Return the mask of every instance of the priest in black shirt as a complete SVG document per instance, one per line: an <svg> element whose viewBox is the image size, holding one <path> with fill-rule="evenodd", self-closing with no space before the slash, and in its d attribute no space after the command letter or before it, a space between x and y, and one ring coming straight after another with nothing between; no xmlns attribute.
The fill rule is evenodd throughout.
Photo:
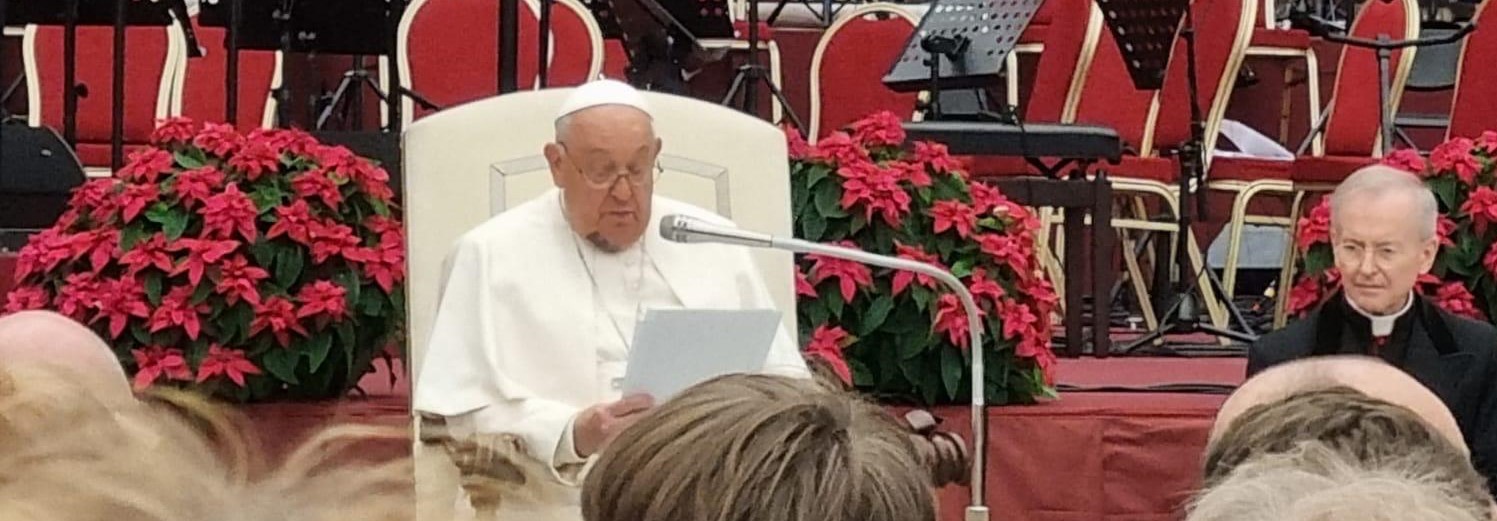
<svg viewBox="0 0 1497 521"><path fill-rule="evenodd" d="M1336 267L1341 273L1341 290L1318 309L1282 329L1263 336L1249 348L1248 376L1277 364L1306 357L1336 354L1360 354L1378 357L1410 374L1437 394L1455 415L1478 468L1497 492L1497 358L1497 327L1448 313L1414 291L1417 278L1431 269L1438 249L1436 199L1417 176L1385 166L1363 168L1345 180L1331 196L1331 241Z"/></svg>

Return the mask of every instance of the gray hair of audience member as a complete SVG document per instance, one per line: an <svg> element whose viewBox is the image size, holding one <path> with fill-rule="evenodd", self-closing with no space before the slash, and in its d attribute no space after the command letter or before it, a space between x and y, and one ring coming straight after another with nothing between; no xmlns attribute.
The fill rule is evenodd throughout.
<svg viewBox="0 0 1497 521"><path fill-rule="evenodd" d="M110 401L128 401L133 399L131 387L120 361L103 339L87 328L66 316L48 311L23 311L0 317L0 366L21 363L43 363L65 368L84 380L100 398Z"/></svg>
<svg viewBox="0 0 1497 521"><path fill-rule="evenodd" d="M934 521L935 505L928 471L921 467L907 433L884 410L852 395L831 390L809 380L766 375L730 375L691 387L621 433L592 468L581 493L583 519L596 521Z"/></svg>
<svg viewBox="0 0 1497 521"><path fill-rule="evenodd" d="M1197 495L1187 509L1187 521L1487 521L1491 512L1488 502L1427 463L1428 448L1364 462L1346 452L1318 442L1304 442L1289 452L1267 455L1242 464L1229 475Z"/></svg>
<svg viewBox="0 0 1497 521"><path fill-rule="evenodd" d="M1434 195L1418 177L1408 172L1384 165L1374 165L1360 169L1341 182L1330 196L1332 228L1336 226L1339 210L1359 201L1395 193L1403 193L1414 199L1417 214L1413 216L1418 226L1420 240L1428 240L1436 235L1438 223L1438 204Z"/></svg>

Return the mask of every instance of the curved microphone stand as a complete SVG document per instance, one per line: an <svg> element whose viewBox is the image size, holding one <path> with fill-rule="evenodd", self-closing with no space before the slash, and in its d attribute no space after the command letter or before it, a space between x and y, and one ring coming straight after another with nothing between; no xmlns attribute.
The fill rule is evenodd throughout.
<svg viewBox="0 0 1497 521"><path fill-rule="evenodd" d="M965 521L986 521L989 517L984 479L987 456L986 413L984 366L981 344L982 326L977 305L967 288L950 272L928 264L842 247L823 244L792 238L785 238L723 226L714 225L695 218L679 215L668 215L660 220L660 232L663 238L674 242L691 243L711 242L759 248L767 248L804 254L813 254L849 260L865 264L927 275L938 280L956 293L966 311L969 327L972 374L971 399L971 425L973 436L973 457L970 471L971 502L966 511Z"/></svg>

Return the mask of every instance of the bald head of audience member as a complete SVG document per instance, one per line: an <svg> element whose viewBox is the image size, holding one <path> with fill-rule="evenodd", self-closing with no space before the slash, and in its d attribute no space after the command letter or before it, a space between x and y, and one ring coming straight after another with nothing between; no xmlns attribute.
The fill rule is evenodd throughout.
<svg viewBox="0 0 1497 521"><path fill-rule="evenodd" d="M1192 521L1270 519L1247 513L1252 507L1281 509L1283 516L1271 519L1318 521L1365 518L1343 516L1366 506L1357 503L1383 501L1375 491L1392 486L1400 494L1415 496L1434 494L1434 501L1444 501L1484 517L1492 507L1484 478L1476 471L1451 414L1435 396L1407 375L1376 360L1357 357L1326 357L1280 365L1249 380L1222 406L1204 456L1204 489L1198 496ZM1387 517L1393 508L1369 519L1427 519L1418 515ZM1286 483L1300 483L1292 493L1280 490ZM1433 513L1428 519L1459 519Z"/></svg>
<svg viewBox="0 0 1497 521"><path fill-rule="evenodd" d="M933 521L936 515L928 471L920 465L907 433L881 408L844 393L829 390L809 380L765 375L733 375L712 380L688 389L624 431L603 454L584 483L581 507L585 521Z"/></svg>
<svg viewBox="0 0 1497 521"><path fill-rule="evenodd" d="M1403 371L1374 357L1340 355L1309 358L1275 366L1249 379L1232 394L1219 411L1209 437L1214 444L1239 417L1252 408L1281 400L1300 393L1337 387L1353 389L1366 395L1408 409L1463 452L1469 452L1455 418L1441 400L1426 387Z"/></svg>
<svg viewBox="0 0 1497 521"><path fill-rule="evenodd" d="M24 311L0 317L0 366L23 363L49 364L64 368L75 374L101 399L113 401L132 399L131 386L119 361L110 348L100 337L84 326L62 315L47 311Z"/></svg>

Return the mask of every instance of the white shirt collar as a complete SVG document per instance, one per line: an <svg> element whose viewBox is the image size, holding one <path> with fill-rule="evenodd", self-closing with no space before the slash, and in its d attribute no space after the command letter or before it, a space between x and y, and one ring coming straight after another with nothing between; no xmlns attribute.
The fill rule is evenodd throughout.
<svg viewBox="0 0 1497 521"><path fill-rule="evenodd" d="M1398 312L1387 315L1375 315L1363 310L1350 297L1346 298L1349 307L1359 314L1367 318L1371 322L1372 337L1379 337L1387 336L1391 334L1397 320L1411 309L1416 297L1411 289L1405 304Z"/></svg>

